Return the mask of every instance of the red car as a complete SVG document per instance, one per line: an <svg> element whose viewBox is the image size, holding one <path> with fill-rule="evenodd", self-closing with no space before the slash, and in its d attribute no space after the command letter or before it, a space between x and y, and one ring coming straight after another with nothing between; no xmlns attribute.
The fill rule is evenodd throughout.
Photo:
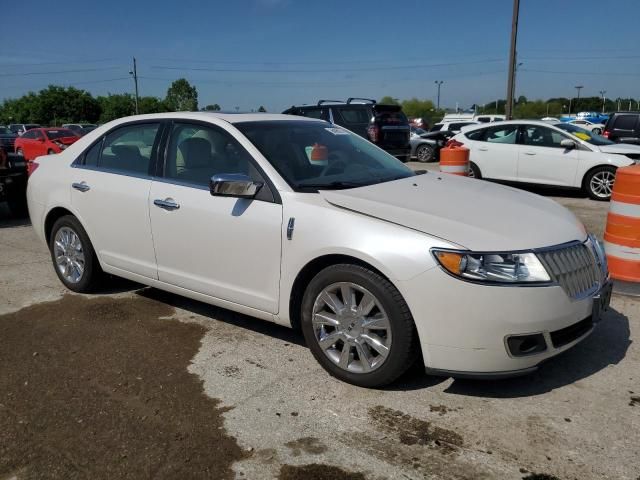
<svg viewBox="0 0 640 480"><path fill-rule="evenodd" d="M59 153L70 145L77 141L80 137L70 129L56 128L37 128L29 130L19 137L15 138L15 152L20 155L24 156L25 160L30 161L34 160L37 156Z"/></svg>

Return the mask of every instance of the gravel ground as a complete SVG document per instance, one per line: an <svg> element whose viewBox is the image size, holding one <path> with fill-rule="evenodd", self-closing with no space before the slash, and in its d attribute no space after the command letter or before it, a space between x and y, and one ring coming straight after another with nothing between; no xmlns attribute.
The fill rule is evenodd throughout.
<svg viewBox="0 0 640 480"><path fill-rule="evenodd" d="M0 478L186 478L377 479L390 478L521 479L638 479L640 474L640 350L635 341L640 337L640 300L614 295L611 309L591 337L526 378L486 382L425 376L418 366L390 387L382 390L361 389L339 382L325 374L306 349L301 334L262 321L127 282L114 282L100 295L83 296L67 294L54 275L46 248L38 243L27 221L10 220L0 205L0 397ZM601 233L608 204L590 201L573 193L544 192L574 211L593 232Z"/></svg>

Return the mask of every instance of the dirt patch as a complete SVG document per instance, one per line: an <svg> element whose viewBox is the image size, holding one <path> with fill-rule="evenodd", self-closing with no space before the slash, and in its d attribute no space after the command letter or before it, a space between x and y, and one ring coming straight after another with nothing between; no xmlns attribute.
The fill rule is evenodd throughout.
<svg viewBox="0 0 640 480"><path fill-rule="evenodd" d="M310 464L301 466L283 465L281 468L279 478L281 480L333 480L337 479L344 480L365 480L365 476L361 473L349 472L337 467L333 466L317 464Z"/></svg>
<svg viewBox="0 0 640 480"><path fill-rule="evenodd" d="M327 446L322 443L319 439L312 437L305 437L289 442L288 441L285 445L291 449L294 456L299 456L303 452L310 454L321 454L327 451Z"/></svg>
<svg viewBox="0 0 640 480"><path fill-rule="evenodd" d="M535 473L531 473L528 475L521 478L524 480L561 480L557 477L552 475L546 474Z"/></svg>
<svg viewBox="0 0 640 480"><path fill-rule="evenodd" d="M398 435L400 442L406 445L426 445L439 448L445 452L452 451L463 445L463 437L459 434L453 431L433 425L430 422L415 418L400 411L391 409L381 406L376 406L369 409L369 415L371 419L385 431Z"/></svg>
<svg viewBox="0 0 640 480"><path fill-rule="evenodd" d="M186 371L206 330L201 326L160 319L173 314L174 308L141 296L123 299L65 296L59 301L39 304L0 317L0 366L0 478L20 472L31 478L179 478L203 477L232 478L231 464L245 456L235 441L225 433L219 402L203 395L201 381Z"/></svg>

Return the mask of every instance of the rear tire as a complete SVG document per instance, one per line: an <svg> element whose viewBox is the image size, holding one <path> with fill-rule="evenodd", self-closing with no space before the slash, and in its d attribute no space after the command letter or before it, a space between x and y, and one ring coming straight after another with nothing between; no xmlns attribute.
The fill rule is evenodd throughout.
<svg viewBox="0 0 640 480"><path fill-rule="evenodd" d="M616 169L610 166L601 166L595 168L588 172L583 181L583 189L585 192L591 199L599 201L610 201L615 179Z"/></svg>
<svg viewBox="0 0 640 480"><path fill-rule="evenodd" d="M51 256L55 271L59 279L68 289L80 293L88 293L96 290L102 281L103 273L92 245L86 232L76 217L68 215L60 218L54 223L49 241Z"/></svg>
<svg viewBox="0 0 640 480"><path fill-rule="evenodd" d="M482 175L479 168L475 163L471 162L470 161L469 168L469 172L468 176L471 178L482 179Z"/></svg>
<svg viewBox="0 0 640 480"><path fill-rule="evenodd" d="M386 385L394 381L412 365L418 356L418 338L412 316L406 303L396 288L380 274L362 266L350 264L336 264L328 267L318 273L310 282L303 296L301 318L301 326L307 344L315 358L328 373L341 380L359 386L372 388ZM331 308L330 303L337 309Z"/></svg>
<svg viewBox="0 0 640 480"><path fill-rule="evenodd" d="M592 133L598 135L600 135L602 132L603 131L599 128L594 128L593 130L592 128Z"/></svg>
<svg viewBox="0 0 640 480"><path fill-rule="evenodd" d="M415 154L418 161L424 163L431 162L435 160L435 152L434 148L430 145L426 144L420 144L416 149Z"/></svg>

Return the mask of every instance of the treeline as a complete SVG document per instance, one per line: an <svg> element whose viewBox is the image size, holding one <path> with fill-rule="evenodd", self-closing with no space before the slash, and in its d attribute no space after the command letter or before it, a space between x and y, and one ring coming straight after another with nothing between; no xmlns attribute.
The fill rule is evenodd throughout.
<svg viewBox="0 0 640 480"><path fill-rule="evenodd" d="M17 99L5 99L0 106L0 124L21 123L35 123L56 126L65 123L104 123L122 117L132 115L136 112L134 95L127 93L93 97L89 92L71 87L51 86L36 93L31 92ZM152 96L138 97L138 113L143 114L176 111L198 111L198 92L186 79L178 79L172 83L164 99ZM200 109L204 111L218 111L222 108L217 104L209 104ZM259 111L265 111L263 106Z"/></svg>
<svg viewBox="0 0 640 480"><path fill-rule="evenodd" d="M557 97L546 100L536 100L530 101L524 96L519 96L514 106L514 118L532 118L548 116L559 116L571 114L584 111L609 112L620 110L640 110L640 100L631 98L627 98L605 99L604 106L602 97L593 96L593 97L570 98L566 97ZM482 105L478 105L478 113L493 113L504 114L505 111L506 99L500 99Z"/></svg>

